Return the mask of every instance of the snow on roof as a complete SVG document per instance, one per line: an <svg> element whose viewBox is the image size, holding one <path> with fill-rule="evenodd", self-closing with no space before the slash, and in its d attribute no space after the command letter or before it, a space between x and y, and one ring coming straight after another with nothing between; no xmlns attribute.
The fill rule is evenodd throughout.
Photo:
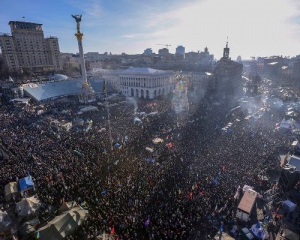
<svg viewBox="0 0 300 240"><path fill-rule="evenodd" d="M142 68L134 67L130 67L127 69L122 71L121 74L160 74L174 72L169 70L167 71L163 70L159 70L151 68Z"/></svg>
<svg viewBox="0 0 300 240"><path fill-rule="evenodd" d="M54 82L48 82L40 84L25 84L23 85L24 91L28 93L31 97L38 101L54 98L63 97L63 96L74 95L79 94L82 90L83 79L75 79L73 80L69 80ZM102 92L103 90L104 79L89 79L89 82L95 92ZM111 91L111 87L109 83L107 85L107 92Z"/></svg>
<svg viewBox="0 0 300 240"><path fill-rule="evenodd" d="M289 165L290 165L296 168L297 171L300 171L300 157L298 157L294 155L292 155L289 160Z"/></svg>

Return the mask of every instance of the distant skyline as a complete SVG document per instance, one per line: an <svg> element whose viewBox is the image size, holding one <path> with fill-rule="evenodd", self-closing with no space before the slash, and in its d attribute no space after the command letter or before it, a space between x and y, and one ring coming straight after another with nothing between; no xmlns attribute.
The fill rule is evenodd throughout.
<svg viewBox="0 0 300 240"><path fill-rule="evenodd" d="M211 54L214 54L217 59L221 57L226 43L227 35L229 39L230 57L235 60L239 55L244 59L248 59L252 56L259 57L275 55L292 56L300 54L300 1L294 0L167 0L45 0L19 0L15 1L7 0L1 0L0 19L0 33L10 33L8 21L25 21L43 24L44 37L53 36L59 37L60 52L78 53L77 38L73 35L76 31L76 23L71 14L82 14L81 30L84 34L83 41L84 52L93 52L119 54L124 52L128 54L141 54L147 48L152 48L153 52L157 53L159 49L165 46L156 44L170 44L169 51L174 54L177 46L181 45L185 47L186 52L201 51L207 46Z"/></svg>

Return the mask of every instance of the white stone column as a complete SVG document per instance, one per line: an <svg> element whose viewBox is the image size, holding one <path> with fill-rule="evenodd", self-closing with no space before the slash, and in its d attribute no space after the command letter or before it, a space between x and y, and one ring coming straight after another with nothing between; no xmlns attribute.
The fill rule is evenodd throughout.
<svg viewBox="0 0 300 240"><path fill-rule="evenodd" d="M82 77L85 82L87 82L87 76L86 72L85 61L83 51L82 39L81 39L77 37L78 41L79 52L81 65L81 69Z"/></svg>

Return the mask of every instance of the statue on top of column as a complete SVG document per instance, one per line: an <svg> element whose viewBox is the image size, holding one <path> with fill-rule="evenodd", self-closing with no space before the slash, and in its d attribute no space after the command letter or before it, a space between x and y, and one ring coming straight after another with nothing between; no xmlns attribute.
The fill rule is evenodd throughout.
<svg viewBox="0 0 300 240"><path fill-rule="evenodd" d="M77 33L80 33L80 24L82 15L72 15L72 17L76 20L77 26Z"/></svg>

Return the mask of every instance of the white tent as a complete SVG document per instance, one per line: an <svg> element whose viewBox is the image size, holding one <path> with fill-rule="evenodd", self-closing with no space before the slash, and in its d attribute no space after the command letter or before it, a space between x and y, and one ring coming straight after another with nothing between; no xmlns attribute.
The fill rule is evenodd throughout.
<svg viewBox="0 0 300 240"><path fill-rule="evenodd" d="M289 200L285 200L282 204L282 206L284 210L289 212L289 213L294 211L296 209L297 205Z"/></svg>
<svg viewBox="0 0 300 240"><path fill-rule="evenodd" d="M134 123L142 123L142 120L140 118L136 117L134 119Z"/></svg>
<svg viewBox="0 0 300 240"><path fill-rule="evenodd" d="M284 229L283 232L282 236L279 235L279 233L276 239L277 240L285 239L292 240L299 240L299 235L296 233L295 233L288 229ZM279 232L280 234L280 231Z"/></svg>
<svg viewBox="0 0 300 240"><path fill-rule="evenodd" d="M146 147L145 149L150 152L153 153L154 151L154 149L152 148Z"/></svg>
<svg viewBox="0 0 300 240"><path fill-rule="evenodd" d="M80 112L96 111L98 111L98 108L95 106L88 106L86 107L85 107L81 109L80 108Z"/></svg>
<svg viewBox="0 0 300 240"><path fill-rule="evenodd" d="M287 120L283 119L281 122L279 127L282 129L292 129L294 127L295 121L296 120L291 119L293 120Z"/></svg>
<svg viewBox="0 0 300 240"><path fill-rule="evenodd" d="M69 131L72 127L72 122L68 122L64 124L62 124L62 127L67 131Z"/></svg>
<svg viewBox="0 0 300 240"><path fill-rule="evenodd" d="M9 230L9 226L12 222L11 218L8 215L6 211L1 211L0 209L0 233L1 233L7 230L8 228Z"/></svg>
<svg viewBox="0 0 300 240"><path fill-rule="evenodd" d="M43 239L50 240L58 240L63 239L67 236L73 233L76 228L86 219L87 215L87 211L82 209L78 207L75 207L67 212L56 217L52 220L45 226L39 229L40 239L43 240Z"/></svg>
<svg viewBox="0 0 300 240"><path fill-rule="evenodd" d="M19 216L23 217L36 213L39 208L40 208L41 204L40 200L35 196L33 196L31 197L22 199L21 201L16 204L16 211Z"/></svg>
<svg viewBox="0 0 300 240"><path fill-rule="evenodd" d="M163 142L163 139L159 138L156 138L151 141L155 144Z"/></svg>
<svg viewBox="0 0 300 240"><path fill-rule="evenodd" d="M250 189L251 190L253 190L253 187L246 185L245 186L244 184L243 189L244 192Z"/></svg>
<svg viewBox="0 0 300 240"><path fill-rule="evenodd" d="M11 182L6 185L5 186L5 200L8 201L12 200L13 199L13 195L18 193L18 186L16 182Z"/></svg>

